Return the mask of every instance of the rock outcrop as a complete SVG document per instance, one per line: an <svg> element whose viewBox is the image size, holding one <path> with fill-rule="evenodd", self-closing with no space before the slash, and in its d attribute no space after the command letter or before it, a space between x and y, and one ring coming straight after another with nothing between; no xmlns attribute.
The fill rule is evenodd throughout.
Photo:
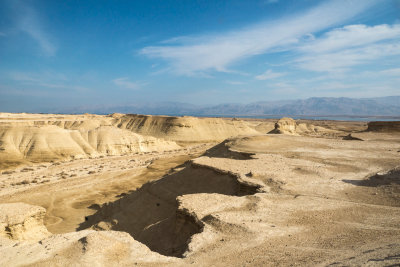
<svg viewBox="0 0 400 267"><path fill-rule="evenodd" d="M221 141L227 138L242 135L249 135L260 134L256 130L250 127L242 120L234 119L182 117L113 114L106 116L84 114L86 115L63 115L41 114L16 114L0 113L0 168L31 162L43 162L56 160L88 158L111 155L122 155L130 153L151 152L155 151L160 152L173 150L181 148L175 141L188 143Z"/></svg>
<svg viewBox="0 0 400 267"><path fill-rule="evenodd" d="M338 133L337 131L328 129L320 126L316 126L312 124L301 123L297 123L294 119L284 117L286 118L282 118L277 122L275 124L275 129L269 132L270 133L278 134L299 135L319 136L322 135L334 135Z"/></svg>
<svg viewBox="0 0 400 267"><path fill-rule="evenodd" d="M162 264L173 263L177 259L169 257L166 257L150 250L149 248L133 239L128 233L112 231L100 231L86 230L83 231L60 234L50 236L37 242L11 243L2 246L1 251L0 266L69 266L130 266L147 264L152 263Z"/></svg>
<svg viewBox="0 0 400 267"><path fill-rule="evenodd" d="M39 240L46 237L50 235L50 234L44 225L43 221L46 211L44 208L23 203L6 203L4 204L0 204L0 237L3 237L14 240Z"/></svg>
<svg viewBox="0 0 400 267"><path fill-rule="evenodd" d="M23 203L8 203L6 204L0 204L0 252L2 256L0 258L0 266L18 266L36 264L43 266L75 265L84 266L109 266L117 263L125 265L131 265L135 262L149 263L152 262L173 262L175 259L162 256L157 253L153 252L143 244L133 239L128 233L112 231L100 232L89 230L82 231L63 234L52 235L46 228L42 222L46 212L44 208Z"/></svg>
<svg viewBox="0 0 400 267"><path fill-rule="evenodd" d="M297 134L296 129L297 129L297 125L295 120L291 118L288 118L284 117L286 118L281 118L279 121L275 123L275 129L270 132L270 133L283 134L288 134L295 135Z"/></svg>
<svg viewBox="0 0 400 267"><path fill-rule="evenodd" d="M141 115L124 115L119 117L114 115L114 120L113 124L122 129L127 129L136 133L147 136L152 136L167 140L185 142L198 142L221 141L227 138L240 135L245 135L260 134L256 130L249 127L244 121L236 119L206 118L200 118L187 116L179 117L163 116Z"/></svg>
<svg viewBox="0 0 400 267"><path fill-rule="evenodd" d="M67 129L53 125L33 126L17 125L15 126L6 126L0 127L0 156L19 159L26 159L36 161L47 161L59 159L83 158L94 157L105 155L119 155L129 153L160 151L178 149L179 147L175 142L162 140L149 136L142 136L127 130L121 129L111 126L102 126L87 129L83 128L73 129Z"/></svg>

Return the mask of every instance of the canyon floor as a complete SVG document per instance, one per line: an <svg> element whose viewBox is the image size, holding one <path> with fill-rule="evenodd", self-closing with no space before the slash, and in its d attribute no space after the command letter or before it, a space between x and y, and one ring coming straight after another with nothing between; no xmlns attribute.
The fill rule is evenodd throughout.
<svg viewBox="0 0 400 267"><path fill-rule="evenodd" d="M282 120L256 119L176 117L114 114L104 116L87 114L81 115L21 114L0 113L0 266L188 266L311 266L395 266L400 264L400 134L398 122L373 123L341 121Z"/></svg>

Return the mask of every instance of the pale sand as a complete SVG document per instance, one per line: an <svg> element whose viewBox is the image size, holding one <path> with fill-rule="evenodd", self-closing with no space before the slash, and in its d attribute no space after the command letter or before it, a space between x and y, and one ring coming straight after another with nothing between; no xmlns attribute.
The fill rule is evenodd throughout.
<svg viewBox="0 0 400 267"><path fill-rule="evenodd" d="M110 116L82 115L78 116L50 115L2 114L0 122L17 127L31 126L39 121L46 127L55 125L62 131L78 131L84 140L85 133L107 126L150 138L160 146L145 147L153 152L114 150L115 156L100 151L93 142L85 141L98 155L85 154L82 159L71 160L72 152L66 156L51 158L62 162L40 162L27 154L18 158L15 168L12 159L4 165L0 180L0 203L22 202L45 207L47 214L35 206L0 206L0 210L8 216L0 216L0 226L5 227L0 232L0 265L9 266L31 265L46 266L78 265L83 266L139 265L146 266L173 265L219 266L358 265L388 265L400 263L400 133L392 130L384 132L363 132L368 127L359 123L339 122L288 122L279 129L290 135L264 134L276 123L269 120L249 120L180 118L160 116L125 116L121 114ZM103 146L118 144L115 138L104 138ZM349 134L362 140L343 140ZM171 150L163 149L168 143L178 147ZM43 225L53 234L50 238ZM39 146L39 151L45 151L45 146ZM19 220L9 221L16 216Z"/></svg>

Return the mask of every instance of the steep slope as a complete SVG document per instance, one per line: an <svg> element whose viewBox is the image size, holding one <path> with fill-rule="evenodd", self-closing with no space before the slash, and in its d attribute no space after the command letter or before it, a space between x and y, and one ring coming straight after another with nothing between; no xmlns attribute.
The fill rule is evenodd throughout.
<svg viewBox="0 0 400 267"><path fill-rule="evenodd" d="M113 124L122 129L128 129L134 132L144 135L148 135L173 141L194 142L220 141L229 137L240 135L260 134L257 131L251 128L244 122L240 120L234 119L206 118L188 117L153 116L147 115L121 115L119 116L115 116Z"/></svg>
<svg viewBox="0 0 400 267"><path fill-rule="evenodd" d="M154 182L147 183L137 190L127 195L115 202L104 204L97 213L88 217L86 222L82 223L78 230L82 230L91 227L98 230L116 230L130 233L135 239L145 244L151 249L163 255L181 257L186 250L192 235L202 231L203 223L179 205L178 197L183 195L204 193L213 194L220 194L232 196L239 196L252 195L262 190L260 185L252 183L247 178L227 172L192 163L187 165L184 169Z"/></svg>
<svg viewBox="0 0 400 267"><path fill-rule="evenodd" d="M95 157L103 155L119 155L127 153L158 151L170 150L180 148L177 144L173 142L157 139L149 136L145 137L127 130L119 129L112 126L101 126L88 130L81 128L78 130L71 130L62 128L54 125L32 126L16 125L18 126L4 126L0 128L0 158L7 158L26 159L34 161L48 161L57 159L72 158L80 158Z"/></svg>
<svg viewBox="0 0 400 267"><path fill-rule="evenodd" d="M127 233L111 231L103 232L89 231L91 230L70 233L59 235L51 235L43 224L43 218L46 212L44 208L23 203L10 203L8 204L0 204L0 252L2 256L0 259L0 266L24 266L28 265L51 266L116 266L132 266L134 262L139 261L143 263L160 262L166 263L175 261L173 258L168 258L151 251L144 245L135 240Z"/></svg>

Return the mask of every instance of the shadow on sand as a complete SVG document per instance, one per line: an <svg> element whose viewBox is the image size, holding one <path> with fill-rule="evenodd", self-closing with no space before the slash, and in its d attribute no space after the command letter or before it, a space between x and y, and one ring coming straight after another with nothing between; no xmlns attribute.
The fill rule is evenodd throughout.
<svg viewBox="0 0 400 267"><path fill-rule="evenodd" d="M383 174L376 174L364 180L341 180L344 182L359 186L371 187L375 187L391 185L400 185L400 169L395 169Z"/></svg>
<svg viewBox="0 0 400 267"><path fill-rule="evenodd" d="M121 196L117 201L94 207L98 211L91 216L87 217L77 230L92 228L102 230L115 230L128 232L134 239L143 243L152 250L168 256L182 257L188 246L191 236L202 231L204 223L186 211L178 209L179 204L177 200L178 196L201 193L215 193L236 196L252 195L258 192L258 186L243 183L238 181L238 177L231 174L226 174L201 166L196 166L188 162L183 170L166 176L159 180L147 183L137 190Z"/></svg>

